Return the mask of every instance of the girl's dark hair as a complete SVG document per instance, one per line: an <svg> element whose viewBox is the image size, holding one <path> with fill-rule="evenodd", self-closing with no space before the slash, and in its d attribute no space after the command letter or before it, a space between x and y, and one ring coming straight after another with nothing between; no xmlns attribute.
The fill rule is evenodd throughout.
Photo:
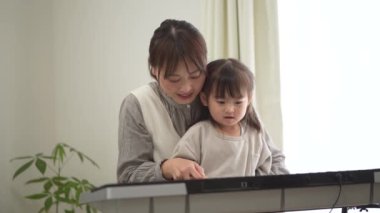
<svg viewBox="0 0 380 213"><path fill-rule="evenodd" d="M249 68L239 61L235 59L230 58L226 59L221 59L210 62L207 66L206 71L206 80L202 90L205 94L207 98L211 96L211 92L215 91L216 98L224 98L226 95L239 98L243 96L243 92L247 91L248 97L252 98L255 85L253 73L249 69ZM262 126L257 113L254 108L251 101L247 108L246 114L243 119L250 126L254 128L258 131L262 131ZM210 115L209 117L215 125L216 123Z"/></svg>
<svg viewBox="0 0 380 213"><path fill-rule="evenodd" d="M151 77L154 77L152 67L159 68L165 68L165 78L175 72L175 69L178 63L183 60L187 67L187 63L194 63L195 65L200 71L205 72L205 69L207 61L207 50L205 41L198 29L188 22L179 20L167 19L161 23L161 25L155 30L150 42L148 63Z"/></svg>

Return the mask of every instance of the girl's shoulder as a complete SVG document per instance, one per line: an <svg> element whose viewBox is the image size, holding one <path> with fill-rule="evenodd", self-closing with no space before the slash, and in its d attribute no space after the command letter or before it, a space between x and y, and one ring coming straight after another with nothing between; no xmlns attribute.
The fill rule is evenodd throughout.
<svg viewBox="0 0 380 213"><path fill-rule="evenodd" d="M202 120L204 121L200 121L196 123L192 126L190 127L188 131L206 131L211 129L209 128L213 128L213 126L211 122L212 121L206 120Z"/></svg>
<svg viewBox="0 0 380 213"><path fill-rule="evenodd" d="M255 128L248 125L242 125L242 130L244 135L252 136L257 137L261 137L259 138L263 137L263 131L265 130L261 129L263 130L258 130Z"/></svg>
<svg viewBox="0 0 380 213"><path fill-rule="evenodd" d="M191 137L195 136L198 137L202 136L209 135L213 132L214 132L213 128L214 128L212 124L209 120L203 120L205 121L200 121L196 123L192 126L186 131L185 135L187 135L187 137Z"/></svg>

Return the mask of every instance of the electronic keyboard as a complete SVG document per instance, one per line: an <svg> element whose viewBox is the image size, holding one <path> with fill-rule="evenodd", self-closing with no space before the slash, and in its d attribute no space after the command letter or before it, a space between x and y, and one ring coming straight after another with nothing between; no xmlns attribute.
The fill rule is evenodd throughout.
<svg viewBox="0 0 380 213"><path fill-rule="evenodd" d="M105 212L123 212L127 210L133 212L182 212L187 213L194 212L270 212L304 210L358 206L380 203L380 169L340 171L312 173L247 177L213 178L198 180L120 184L107 184L96 188L91 192L81 194L81 203L88 203Z"/></svg>

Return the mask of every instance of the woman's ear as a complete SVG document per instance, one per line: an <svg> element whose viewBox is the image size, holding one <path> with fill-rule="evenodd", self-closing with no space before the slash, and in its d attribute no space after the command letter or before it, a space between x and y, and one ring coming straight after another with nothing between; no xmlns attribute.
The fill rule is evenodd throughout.
<svg viewBox="0 0 380 213"><path fill-rule="evenodd" d="M203 92L200 93L200 98L202 103L204 106L208 106L207 99L207 97L205 93Z"/></svg>
<svg viewBox="0 0 380 213"><path fill-rule="evenodd" d="M159 78L159 69L154 67L150 68L152 69L152 73L155 77L157 81Z"/></svg>

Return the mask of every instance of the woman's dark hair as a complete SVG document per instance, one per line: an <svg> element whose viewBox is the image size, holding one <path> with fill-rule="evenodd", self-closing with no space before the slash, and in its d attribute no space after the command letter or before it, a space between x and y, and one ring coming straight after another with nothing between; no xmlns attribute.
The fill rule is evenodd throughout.
<svg viewBox="0 0 380 213"><path fill-rule="evenodd" d="M167 19L161 23L161 25L155 30L150 42L148 63L151 77L155 77L152 70L153 67L161 69L161 68L165 68L165 77L166 77L174 73L178 63L183 60L187 67L187 63L193 63L201 71L204 73L207 61L207 50L205 41L198 29L188 22L179 20Z"/></svg>
<svg viewBox="0 0 380 213"><path fill-rule="evenodd" d="M248 97L252 98L255 85L253 73L249 69L249 68L239 61L235 59L229 58L227 59L221 59L210 62L207 66L206 71L206 80L202 90L206 97L210 97L210 96L213 91L217 98L225 98L226 95L232 97L241 98L246 90ZM248 125L254 128L258 131L262 131L262 126L258 116L253 106L251 101L247 108L246 114L243 119L247 122ZM215 125L216 123L210 115L209 117Z"/></svg>

